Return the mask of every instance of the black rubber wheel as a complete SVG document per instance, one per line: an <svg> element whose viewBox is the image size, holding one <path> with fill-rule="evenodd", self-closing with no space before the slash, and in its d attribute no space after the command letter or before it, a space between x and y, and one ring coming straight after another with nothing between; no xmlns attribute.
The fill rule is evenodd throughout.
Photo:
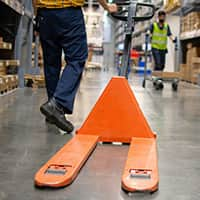
<svg viewBox="0 0 200 200"><path fill-rule="evenodd" d="M152 195L159 191L159 188L154 191L151 191L150 194Z"/></svg>
<svg viewBox="0 0 200 200"><path fill-rule="evenodd" d="M173 91L177 91L178 89L178 83L174 82L173 81L172 86Z"/></svg>
<svg viewBox="0 0 200 200"><path fill-rule="evenodd" d="M163 90L164 86L163 82L160 80L158 80L156 81L154 86L156 90Z"/></svg>
<svg viewBox="0 0 200 200"><path fill-rule="evenodd" d="M130 192L122 187L121 186L122 191L126 194L129 195L127 194L132 193Z"/></svg>
<svg viewBox="0 0 200 200"><path fill-rule="evenodd" d="M159 84L160 91L161 90L165 89L164 88L164 85L161 81Z"/></svg>
<svg viewBox="0 0 200 200"><path fill-rule="evenodd" d="M143 81L142 85L144 89L146 86L146 80L143 80Z"/></svg>
<svg viewBox="0 0 200 200"><path fill-rule="evenodd" d="M103 142L101 143L106 145L107 144L112 144L112 142Z"/></svg>

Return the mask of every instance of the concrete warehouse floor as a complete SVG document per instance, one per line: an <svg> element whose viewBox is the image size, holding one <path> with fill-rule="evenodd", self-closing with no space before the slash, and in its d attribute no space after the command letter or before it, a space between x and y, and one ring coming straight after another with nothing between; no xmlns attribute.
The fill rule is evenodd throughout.
<svg viewBox="0 0 200 200"><path fill-rule="evenodd" d="M52 125L45 124L43 116L39 113L39 107L46 99L45 89L19 89L8 95L0 97L0 200L90 200L126 200L130 199L143 200L200 200L200 92L200 88L181 82L180 89L177 93L172 91L170 85L167 85L163 91L155 91L150 83L145 91L142 87L142 79L137 77L132 76L130 82L141 107L152 129L158 133L158 141L160 184L160 188L158 192L151 195L147 193L138 193L130 196L124 193L121 189L121 176L125 163L128 150L128 146L123 146L99 145L82 169L79 175L71 186L60 189L39 189L34 187L33 182L34 175L40 167L44 163L71 138L71 135L64 135L59 132L57 128ZM111 76L111 73L103 72L85 72L80 89L77 96L74 114L70 118L78 129L96 101L99 95Z"/></svg>

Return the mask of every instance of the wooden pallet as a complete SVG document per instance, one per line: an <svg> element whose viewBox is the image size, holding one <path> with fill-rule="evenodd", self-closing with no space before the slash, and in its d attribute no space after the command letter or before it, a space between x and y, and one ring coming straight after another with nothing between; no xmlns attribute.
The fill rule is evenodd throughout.
<svg viewBox="0 0 200 200"><path fill-rule="evenodd" d="M34 88L43 88L47 87L45 85L45 79L43 75L37 75L25 74L25 75L24 77L26 81L31 83L30 86Z"/></svg>
<svg viewBox="0 0 200 200"><path fill-rule="evenodd" d="M179 72L167 72L154 71L152 72L152 76L153 76L165 79L165 78L168 79L177 79L175 78L180 79L182 78L182 74Z"/></svg>
<svg viewBox="0 0 200 200"><path fill-rule="evenodd" d="M18 87L18 76L16 75L0 75L0 93L3 94L9 91L13 90Z"/></svg>
<svg viewBox="0 0 200 200"><path fill-rule="evenodd" d="M0 94L3 94L7 92L8 90L8 88L4 78L0 77Z"/></svg>
<svg viewBox="0 0 200 200"><path fill-rule="evenodd" d="M4 42L2 37L0 37L0 49L6 49L11 50L12 48L12 44L10 43Z"/></svg>
<svg viewBox="0 0 200 200"><path fill-rule="evenodd" d="M20 61L18 60L0 60L0 75L6 75L9 67L18 67L20 65Z"/></svg>

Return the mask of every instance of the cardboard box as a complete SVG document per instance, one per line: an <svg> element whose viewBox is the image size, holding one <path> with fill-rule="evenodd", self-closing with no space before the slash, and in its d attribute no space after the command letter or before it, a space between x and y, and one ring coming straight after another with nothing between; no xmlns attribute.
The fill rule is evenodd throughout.
<svg viewBox="0 0 200 200"><path fill-rule="evenodd" d="M190 32L195 30L199 30L200 28L200 12L198 12L194 11L196 12L191 12L185 16L181 19L181 33Z"/></svg>
<svg viewBox="0 0 200 200"><path fill-rule="evenodd" d="M170 78L168 79L175 78L181 78L181 73L179 72L166 72L154 71L153 73L152 71L152 76L160 77L161 78L168 78L166 79Z"/></svg>
<svg viewBox="0 0 200 200"><path fill-rule="evenodd" d="M200 57L192 57L192 63L195 64L200 64Z"/></svg>
<svg viewBox="0 0 200 200"><path fill-rule="evenodd" d="M200 52L200 47L194 47L193 48L192 43L188 43L187 45L186 62L187 67L186 68L185 80L188 81L192 81L192 80L194 73L198 73L195 71L199 62Z"/></svg>
<svg viewBox="0 0 200 200"><path fill-rule="evenodd" d="M180 64L180 68L181 78L184 80L186 80L186 71L187 65L185 64Z"/></svg>

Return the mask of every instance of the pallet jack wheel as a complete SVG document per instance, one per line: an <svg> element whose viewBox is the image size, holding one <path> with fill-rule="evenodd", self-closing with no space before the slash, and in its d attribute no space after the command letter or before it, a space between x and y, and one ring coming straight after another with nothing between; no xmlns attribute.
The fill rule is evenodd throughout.
<svg viewBox="0 0 200 200"><path fill-rule="evenodd" d="M156 191L134 191L138 193L143 193L144 192L148 194L152 195L160 190L158 189L154 190ZM121 186L122 191L126 194L129 195L129 196L133 194L135 192L131 192L127 190L122 187Z"/></svg>
<svg viewBox="0 0 200 200"><path fill-rule="evenodd" d="M130 195L131 193L131 192L127 190L122 187L121 188L121 189L125 194Z"/></svg>
<svg viewBox="0 0 200 200"><path fill-rule="evenodd" d="M144 89L146 86L146 81L144 79L142 85Z"/></svg>
<svg viewBox="0 0 200 200"><path fill-rule="evenodd" d="M177 82L173 82L172 85L172 87L173 91L177 91L178 89L178 83Z"/></svg>
<svg viewBox="0 0 200 200"><path fill-rule="evenodd" d="M155 193L159 191L159 189L158 187L155 191L151 191L150 194L153 195Z"/></svg>
<svg viewBox="0 0 200 200"><path fill-rule="evenodd" d="M163 82L161 81L163 80L157 80L154 85L155 89L158 90L163 90L164 86Z"/></svg>

